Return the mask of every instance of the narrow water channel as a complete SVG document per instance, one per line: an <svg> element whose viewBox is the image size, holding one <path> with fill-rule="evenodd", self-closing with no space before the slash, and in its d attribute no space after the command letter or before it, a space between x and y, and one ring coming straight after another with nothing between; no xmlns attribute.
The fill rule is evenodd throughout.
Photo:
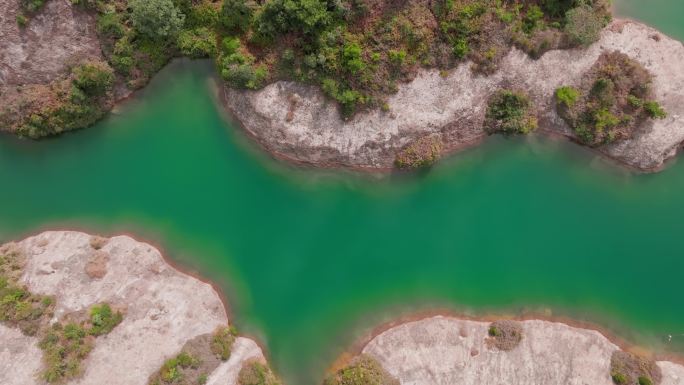
<svg viewBox="0 0 684 385"><path fill-rule="evenodd" d="M638 175L608 164L576 145L535 136L515 139L491 138L483 146L458 154L422 176L381 178L292 168L271 160L222 118L211 97L211 63L180 61L165 68L146 89L97 126L55 139L35 142L0 136L0 242L47 229L73 228L108 234L126 232L159 245L170 257L214 281L225 290L238 328L261 339L275 368L290 384L313 385L332 361L364 328L374 326L391 314L435 306L479 314L485 312L549 311L601 323L626 337L661 350L684 351L684 341L663 342L663 335L684 333L684 251L681 222L684 217L684 162L677 162L658 175ZM682 6L678 1L654 1L663 7L652 17L653 6L639 16L654 24ZM619 2L619 12L641 12L633 0ZM664 23L672 35L684 38L684 25Z"/></svg>

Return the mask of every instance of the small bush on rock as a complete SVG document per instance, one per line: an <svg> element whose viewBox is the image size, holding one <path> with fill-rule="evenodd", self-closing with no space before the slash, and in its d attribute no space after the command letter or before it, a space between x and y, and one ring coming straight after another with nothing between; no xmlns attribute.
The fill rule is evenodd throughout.
<svg viewBox="0 0 684 385"><path fill-rule="evenodd" d="M339 370L332 374L325 380L323 385L399 385L400 383L397 379L393 377L374 359L367 355L362 355L357 357L346 367Z"/></svg>
<svg viewBox="0 0 684 385"><path fill-rule="evenodd" d="M602 54L594 65L584 76L580 86L576 88L565 86L556 90L557 109L559 114L574 131L581 142L591 146L600 146L619 140L631 138L644 120L648 118L664 118L666 113L658 103L652 100L651 75L642 65L623 54L616 51Z"/></svg>
<svg viewBox="0 0 684 385"><path fill-rule="evenodd" d="M180 50L184 55L195 58L210 57L214 56L217 52L216 41L216 37L213 31L205 27L202 27L191 30L184 30L179 34L177 43Z"/></svg>
<svg viewBox="0 0 684 385"><path fill-rule="evenodd" d="M505 134L527 134L537 128L537 120L533 110L532 105L527 95L521 92L503 89L498 92L490 98L485 118L484 127L487 132L491 134L499 132Z"/></svg>
<svg viewBox="0 0 684 385"><path fill-rule="evenodd" d="M567 12L566 16L565 33L567 34L570 44L574 46L587 46L599 40L601 30L605 27L608 21L606 17L600 13L597 13L590 5L581 5Z"/></svg>
<svg viewBox="0 0 684 385"><path fill-rule="evenodd" d="M238 375L237 385L281 385L281 383L268 366L256 360L251 360L244 363Z"/></svg>
<svg viewBox="0 0 684 385"><path fill-rule="evenodd" d="M522 328L519 322L508 320L502 320L500 321L496 321L491 324L488 330L489 338L487 341L488 345L492 346L500 350L509 351L518 346L523 337Z"/></svg>
<svg viewBox="0 0 684 385"><path fill-rule="evenodd" d="M122 321L123 317L122 313L117 311L116 313L113 312L109 304L104 303L92 307L90 311L90 327L88 331L89 335L98 336L107 334Z"/></svg>
<svg viewBox="0 0 684 385"><path fill-rule="evenodd" d="M395 159L395 164L398 168L405 169L415 169L432 166L439 158L443 147L441 140L437 137L426 136L417 140L398 152Z"/></svg>
<svg viewBox="0 0 684 385"><path fill-rule="evenodd" d="M74 85L82 91L88 96L100 96L110 90L114 81L114 75L112 70L107 64L100 62L94 61L82 64L73 68L72 72Z"/></svg>
<svg viewBox="0 0 684 385"><path fill-rule="evenodd" d="M653 360L638 356L634 354L622 351L616 351L611 355L610 374L614 383L618 385L648 385L659 384L662 378L662 374L660 368Z"/></svg>
<svg viewBox="0 0 684 385"><path fill-rule="evenodd" d="M219 327L214 333L212 337L211 344L211 349L212 353L216 355L216 357L224 361L228 360L230 356L233 343L234 343L237 333L235 329L231 327Z"/></svg>

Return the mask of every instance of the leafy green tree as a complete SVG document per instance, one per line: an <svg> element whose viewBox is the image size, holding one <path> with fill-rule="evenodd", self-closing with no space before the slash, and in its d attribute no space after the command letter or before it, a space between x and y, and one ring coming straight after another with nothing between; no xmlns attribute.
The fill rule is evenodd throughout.
<svg viewBox="0 0 684 385"><path fill-rule="evenodd" d="M131 11L131 20L136 31L148 38L154 40L163 40L175 36L183 26L185 17L175 5L172 0L129 0L129 4Z"/></svg>
<svg viewBox="0 0 684 385"><path fill-rule="evenodd" d="M221 25L230 30L237 30L245 33L251 24L256 5L252 1L242 0L224 0L221 11L220 18Z"/></svg>
<svg viewBox="0 0 684 385"><path fill-rule="evenodd" d="M327 2L322 0L271 0L266 3L256 22L256 32L266 39L272 39L278 34L292 32L300 32L306 35L315 36L331 23L333 19L333 14L328 11Z"/></svg>

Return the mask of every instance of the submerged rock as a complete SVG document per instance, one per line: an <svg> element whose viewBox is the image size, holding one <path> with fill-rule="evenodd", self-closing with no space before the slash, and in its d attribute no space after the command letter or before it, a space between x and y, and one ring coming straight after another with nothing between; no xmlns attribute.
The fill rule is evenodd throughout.
<svg viewBox="0 0 684 385"><path fill-rule="evenodd" d="M487 101L494 92L501 88L513 88L526 91L539 112L539 128L574 138L574 134L556 112L553 95L557 87L577 83L603 52L620 51L643 65L653 76L654 95L668 113L667 119L646 122L633 138L599 148L600 153L640 170L652 171L661 168L666 160L674 156L684 139L684 51L683 43L659 34L656 30L637 22L616 20L603 31L599 41L586 49L557 50L546 52L538 61L514 48L503 58L496 73L485 77L471 72L469 63L464 63L443 77L437 70L423 70L411 82L400 85L397 93L388 99L389 111L372 110L360 113L346 121L342 119L337 104L324 96L318 88L282 80L257 91L245 91L225 88L223 97L225 106L251 135L270 152L288 160L320 166L381 169L391 167L397 153L415 140L428 135L439 135L444 143L443 153L478 144L486 135L483 126Z"/></svg>

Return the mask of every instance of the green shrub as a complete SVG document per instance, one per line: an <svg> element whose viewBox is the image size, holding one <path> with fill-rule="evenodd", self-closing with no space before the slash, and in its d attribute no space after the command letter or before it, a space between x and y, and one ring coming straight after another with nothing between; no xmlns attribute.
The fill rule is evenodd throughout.
<svg viewBox="0 0 684 385"><path fill-rule="evenodd" d="M153 40L163 40L175 36L181 29L184 23L185 16L177 9L172 0L129 0L129 5L131 12L130 16L133 26L137 32L146 37Z"/></svg>
<svg viewBox="0 0 684 385"><path fill-rule="evenodd" d="M7 324L12 327L17 327L26 335L36 335L41 327L52 315L52 298L33 294L19 285L17 281L21 268L20 258L22 258L21 253L10 253L0 257L0 322Z"/></svg>
<svg viewBox="0 0 684 385"><path fill-rule="evenodd" d="M614 383L619 385L626 384L627 384L627 379L625 375L621 373L613 373L612 376L611 376Z"/></svg>
<svg viewBox="0 0 684 385"><path fill-rule="evenodd" d="M254 12L255 5L253 2L245 0L224 0L222 6L220 16L220 22L225 28L242 32L246 32L251 24Z"/></svg>
<svg viewBox="0 0 684 385"><path fill-rule="evenodd" d="M460 59L464 58L469 52L469 47L468 42L465 38L462 38L458 39L453 43L452 50L453 55L457 58Z"/></svg>
<svg viewBox="0 0 684 385"><path fill-rule="evenodd" d="M630 105L635 108L639 108L643 106L644 102L642 99L631 94L630 93L627 97L627 99Z"/></svg>
<svg viewBox="0 0 684 385"><path fill-rule="evenodd" d="M580 96L580 92L576 88L569 86L562 86L556 90L555 95L557 102L571 109L577 102Z"/></svg>
<svg viewBox="0 0 684 385"><path fill-rule="evenodd" d="M219 21L219 11L210 3L202 3L190 7L185 20L185 28L192 29L202 27L211 28L215 27Z"/></svg>
<svg viewBox="0 0 684 385"><path fill-rule="evenodd" d="M223 52L227 55L231 55L237 53L241 46L240 40L236 38L227 37L222 40L222 46Z"/></svg>
<svg viewBox="0 0 684 385"><path fill-rule="evenodd" d="M323 385L399 385L399 381L386 372L376 360L367 355L361 355L353 360L348 366L337 371L326 378Z"/></svg>
<svg viewBox="0 0 684 385"><path fill-rule="evenodd" d="M388 56L391 62L396 65L399 66L403 64L406 59L407 54L405 50L392 50L388 51Z"/></svg>
<svg viewBox="0 0 684 385"><path fill-rule="evenodd" d="M166 360L160 369L159 372L152 376L149 383L155 385L180 383L180 382L185 379L184 369L196 369L200 367L201 361L196 357L186 352L182 352L175 357L167 360Z"/></svg>
<svg viewBox="0 0 684 385"><path fill-rule="evenodd" d="M123 319L123 315L119 312L113 313L111 307L106 303L93 306L90 311L90 329L88 330L88 334L95 336L105 335L111 332Z"/></svg>
<svg viewBox="0 0 684 385"><path fill-rule="evenodd" d="M216 37L213 31L205 27L201 27L191 30L185 30L180 33L178 37L177 43L180 50L184 55L195 58L210 57L215 56L217 51L216 42Z"/></svg>
<svg viewBox="0 0 684 385"><path fill-rule="evenodd" d="M662 108L658 102L654 101L648 101L643 104L643 106L649 117L659 119L663 119L667 117L666 111Z"/></svg>
<svg viewBox="0 0 684 385"><path fill-rule="evenodd" d="M597 12L590 6L586 5L582 5L568 11L566 15L566 22L564 30L572 44L578 46L587 46L595 42L599 39L601 30L605 27L606 23L605 16L599 12Z"/></svg>
<svg viewBox="0 0 684 385"><path fill-rule="evenodd" d="M40 341L39 346L43 353L43 359L45 366L41 374L42 378L49 383L63 382L79 375L81 371L80 366L81 361L89 354L93 347L92 343L87 340L85 330L79 325L72 323L63 326L56 322Z"/></svg>
<svg viewBox="0 0 684 385"><path fill-rule="evenodd" d="M124 36L115 43L110 62L114 69L121 74L128 75L133 67L135 66L135 60L133 57L133 47L129 41L128 37Z"/></svg>
<svg viewBox="0 0 684 385"><path fill-rule="evenodd" d="M214 333L212 337L211 344L211 350L217 357L223 361L227 361L231 353L231 349L236 337L237 333L234 328L226 327L219 327Z"/></svg>
<svg viewBox="0 0 684 385"><path fill-rule="evenodd" d="M46 1L47 0L20 0L20 4L21 8L30 13L36 12L41 8L42 8Z"/></svg>
<svg viewBox="0 0 684 385"><path fill-rule="evenodd" d="M27 24L28 23L28 19L22 14L18 13L16 17L16 21L18 25L20 28L24 28Z"/></svg>
<svg viewBox="0 0 684 385"><path fill-rule="evenodd" d="M114 12L99 14L97 24L97 30L100 35L102 35L113 38L120 38L124 36L126 31L122 23L118 14Z"/></svg>
<svg viewBox="0 0 684 385"><path fill-rule="evenodd" d="M533 32L538 28L541 21L543 20L544 14L539 6L535 5L531 5L528 9L523 20L523 31L529 34Z"/></svg>
<svg viewBox="0 0 684 385"><path fill-rule="evenodd" d="M485 130L490 133L499 132L506 134L526 134L537 128L537 121L531 110L531 104L528 97L521 92L503 89L496 93L489 101L485 119Z"/></svg>
<svg viewBox="0 0 684 385"><path fill-rule="evenodd" d="M255 360L244 363L238 375L237 385L281 385L281 383L274 375L269 367Z"/></svg>
<svg viewBox="0 0 684 385"><path fill-rule="evenodd" d="M88 62L72 68L73 84L89 96L100 96L104 94L112 88L114 80L114 75L112 69L106 64L99 62Z"/></svg>
<svg viewBox="0 0 684 385"><path fill-rule="evenodd" d="M350 43L346 43L343 47L343 53L344 65L347 70L353 74L355 74L365 69L365 64L360 56L362 51L360 45L357 43L352 42Z"/></svg>
<svg viewBox="0 0 684 385"><path fill-rule="evenodd" d="M641 385L653 385L653 384L652 380L649 377L641 376L638 379L638 384Z"/></svg>
<svg viewBox="0 0 684 385"><path fill-rule="evenodd" d="M255 22L255 32L266 40L272 39L279 34L285 34L291 32L299 32L312 37L317 35L333 22L334 15L328 9L328 2L321 0L272 0L266 2L259 12Z"/></svg>
<svg viewBox="0 0 684 385"><path fill-rule="evenodd" d="M397 153L395 160L395 164L398 168L405 169L417 169L431 166L439 159L443 146L441 139L433 137L424 137L415 141Z"/></svg>
<svg viewBox="0 0 684 385"><path fill-rule="evenodd" d="M223 66L221 70L221 77L230 85L237 88L257 89L260 88L268 77L268 72L266 68L262 66L258 66L256 67L251 64L234 61Z"/></svg>

